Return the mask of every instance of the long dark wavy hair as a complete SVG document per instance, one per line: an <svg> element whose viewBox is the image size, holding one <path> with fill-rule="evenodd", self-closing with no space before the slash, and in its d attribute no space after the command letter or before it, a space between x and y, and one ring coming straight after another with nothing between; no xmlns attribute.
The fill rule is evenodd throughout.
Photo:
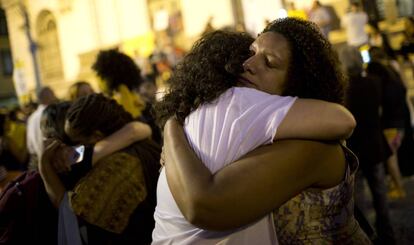
<svg viewBox="0 0 414 245"><path fill-rule="evenodd" d="M249 47L254 40L252 37L245 33L239 33L219 30L207 34L197 41L189 52L176 67L171 77L168 81L170 86L168 93L163 98L160 102L155 105L155 110L159 126L163 129L165 123L170 117L175 116L180 123L184 122L185 118L202 104L211 102L217 98L226 90L237 85L237 78L239 74L243 72L242 64L249 56Z"/></svg>
<svg viewBox="0 0 414 245"><path fill-rule="evenodd" d="M316 25L311 22L294 18L282 18L272 22L264 29L263 33L268 32L274 32L283 35L289 43L291 54L291 63L289 67L285 89L282 95L297 96L303 98L310 98L339 103L343 103L347 80L341 68L337 53L335 52L330 43L321 33Z"/></svg>

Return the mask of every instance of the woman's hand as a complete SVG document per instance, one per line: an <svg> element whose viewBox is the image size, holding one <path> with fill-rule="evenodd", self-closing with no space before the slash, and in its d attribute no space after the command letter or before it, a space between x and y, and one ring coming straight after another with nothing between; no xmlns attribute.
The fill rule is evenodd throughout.
<svg viewBox="0 0 414 245"><path fill-rule="evenodd" d="M41 156L41 158L39 164L39 168L44 167L47 165L50 166L55 160L55 155L59 148L61 143L57 140L53 139L49 139L44 142L45 148Z"/></svg>
<svg viewBox="0 0 414 245"><path fill-rule="evenodd" d="M42 156L41 164L48 164L52 166L54 170L58 173L67 172L71 170L71 166L76 160L79 155L74 148L66 145L57 140L51 140L46 142L45 141L46 148Z"/></svg>

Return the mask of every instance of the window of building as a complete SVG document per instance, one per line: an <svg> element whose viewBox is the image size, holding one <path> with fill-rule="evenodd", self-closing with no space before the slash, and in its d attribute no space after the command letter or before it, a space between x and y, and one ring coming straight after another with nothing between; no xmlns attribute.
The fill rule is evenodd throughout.
<svg viewBox="0 0 414 245"><path fill-rule="evenodd" d="M11 76L13 73L13 63L11 54L10 50L0 50L0 60L1 70L4 76Z"/></svg>
<svg viewBox="0 0 414 245"><path fill-rule="evenodd" d="M42 80L43 84L49 85L63 80L63 70L58 37L57 27L55 19L51 12L47 11L42 11L39 15L37 23L38 48L38 55Z"/></svg>

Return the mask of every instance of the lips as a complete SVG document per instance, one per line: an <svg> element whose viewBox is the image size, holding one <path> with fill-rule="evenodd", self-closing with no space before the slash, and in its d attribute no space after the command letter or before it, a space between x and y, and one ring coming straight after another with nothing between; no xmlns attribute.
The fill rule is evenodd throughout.
<svg viewBox="0 0 414 245"><path fill-rule="evenodd" d="M252 87L253 86L255 87L256 85L248 79L244 77L240 76L238 79L238 81L242 83L244 85L248 87Z"/></svg>

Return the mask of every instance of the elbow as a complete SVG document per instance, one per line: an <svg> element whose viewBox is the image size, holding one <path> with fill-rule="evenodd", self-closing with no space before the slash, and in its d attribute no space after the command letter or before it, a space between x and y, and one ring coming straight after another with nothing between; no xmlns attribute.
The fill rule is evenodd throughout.
<svg viewBox="0 0 414 245"><path fill-rule="evenodd" d="M221 215L219 210L214 209L215 206L209 207L208 203L204 202L205 203L199 203L197 202L190 205L184 210L182 210L183 215L188 222L197 227L202 229L214 231L227 231L230 229L238 228L232 222L228 220L222 218L226 215Z"/></svg>
<svg viewBox="0 0 414 245"><path fill-rule="evenodd" d="M199 197L201 198L194 197L183 200L184 205L178 205L183 215L187 221L193 225L202 229L213 230L217 230L215 231L222 230L219 226L220 225L218 221L215 217L217 213L213 208L209 206L209 202L204 199L206 198Z"/></svg>
<svg viewBox="0 0 414 245"><path fill-rule="evenodd" d="M351 114L349 118L346 120L342 139L348 139L352 134L357 124L355 119Z"/></svg>
<svg viewBox="0 0 414 245"><path fill-rule="evenodd" d="M134 132L133 136L131 140L134 142L137 140L142 140L148 138L150 138L152 135L152 131L151 127L147 124L139 122L135 122L133 125L133 132Z"/></svg>
<svg viewBox="0 0 414 245"><path fill-rule="evenodd" d="M188 199L184 200L184 205L179 205L180 209L180 210L187 221L192 224L196 226L202 228L205 224L205 208L202 204L201 200L197 198L186 198Z"/></svg>

